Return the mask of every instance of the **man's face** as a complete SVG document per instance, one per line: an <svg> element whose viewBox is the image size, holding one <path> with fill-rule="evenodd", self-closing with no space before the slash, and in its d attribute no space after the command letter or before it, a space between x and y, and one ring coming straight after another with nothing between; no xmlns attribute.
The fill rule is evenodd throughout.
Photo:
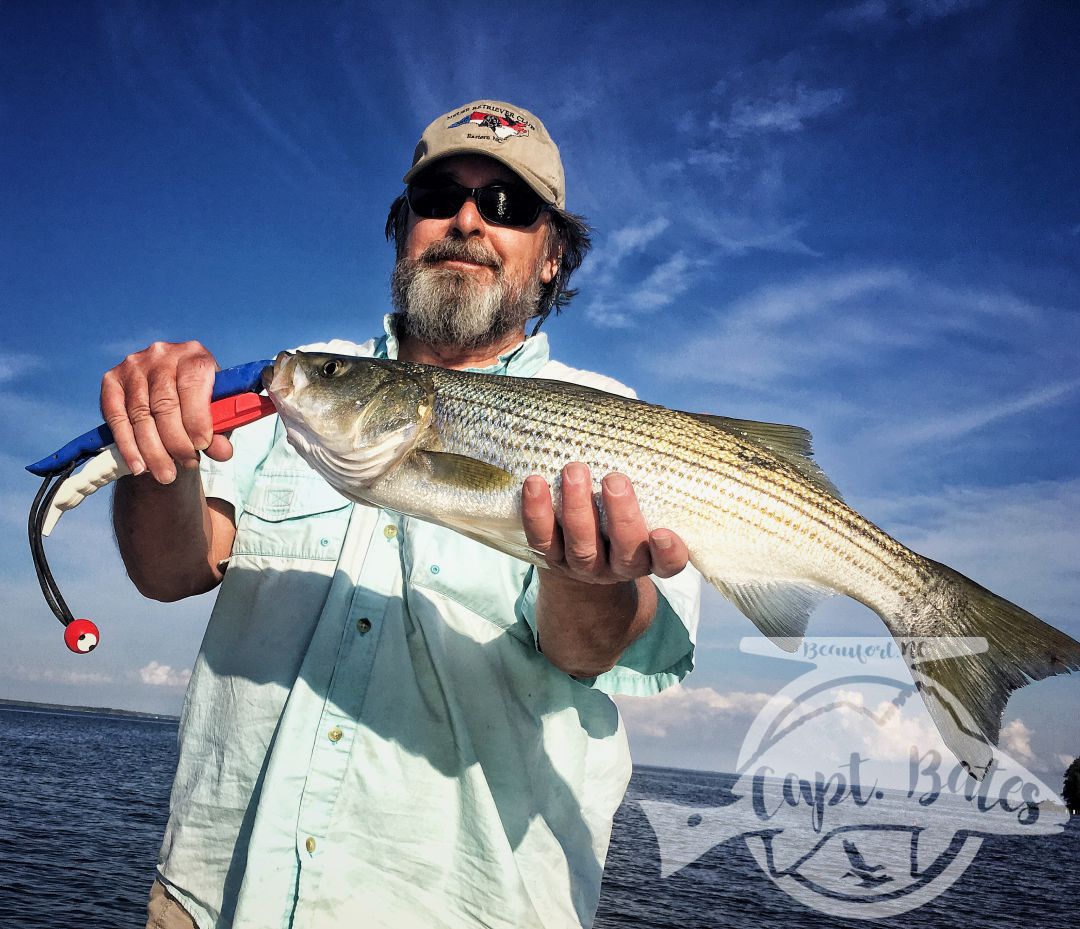
<svg viewBox="0 0 1080 929"><path fill-rule="evenodd" d="M536 314L540 285L551 282L558 268L558 257L549 241L550 218L544 213L527 229L488 223L480 214L473 199L467 199L455 216L439 219L420 218L410 212L403 253L395 269L392 285L394 304L409 334L430 344L469 347L486 345L523 330L526 319ZM459 156L441 160L423 177L427 184L443 178L471 189L501 182L520 184L521 180L502 164L481 156Z"/></svg>

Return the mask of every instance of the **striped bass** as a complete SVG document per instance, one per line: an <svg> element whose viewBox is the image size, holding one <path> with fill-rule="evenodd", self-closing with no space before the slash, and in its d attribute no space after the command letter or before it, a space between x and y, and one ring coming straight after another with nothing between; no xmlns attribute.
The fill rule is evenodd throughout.
<svg viewBox="0 0 1080 929"><path fill-rule="evenodd" d="M844 594L875 610L899 644L919 690L947 746L974 777L982 778L990 767L1009 693L1030 682L1080 668L1080 643L949 568L911 551L849 507L811 457L810 434L800 428L677 411L566 382L487 375L395 361L325 354L281 352L263 377L293 447L337 491L356 502L383 507L454 529L484 544L543 567L543 559L528 547L521 522L521 486L526 477L537 473L548 481L559 513L561 467L574 460L589 466L599 504L599 477L617 471L630 478L647 526L672 529L687 543L693 565L768 636L790 651L797 647L812 609L828 595ZM956 640L985 640L985 646L957 656Z"/></svg>

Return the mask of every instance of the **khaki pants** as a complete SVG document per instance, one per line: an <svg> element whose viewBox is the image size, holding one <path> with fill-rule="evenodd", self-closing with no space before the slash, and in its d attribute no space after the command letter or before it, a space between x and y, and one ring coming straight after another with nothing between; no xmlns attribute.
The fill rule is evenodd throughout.
<svg viewBox="0 0 1080 929"><path fill-rule="evenodd" d="M151 890L148 905L148 920L145 929L196 929L194 921L182 907L166 890L163 884L159 880L155 880Z"/></svg>

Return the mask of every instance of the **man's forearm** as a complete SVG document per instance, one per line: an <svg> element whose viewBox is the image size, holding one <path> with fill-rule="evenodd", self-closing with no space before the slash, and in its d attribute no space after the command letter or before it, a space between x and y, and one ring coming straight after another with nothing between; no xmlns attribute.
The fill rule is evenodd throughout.
<svg viewBox="0 0 1080 929"><path fill-rule="evenodd" d="M223 503L215 510L209 506L203 494L198 470L179 469L175 481L163 486L149 474L124 477L116 485L113 503L114 528L120 552L129 576L139 591L149 598L172 601L210 590L220 582L222 575L219 563L228 557L232 539L226 530L231 523L231 507Z"/></svg>
<svg viewBox="0 0 1080 929"><path fill-rule="evenodd" d="M543 654L559 669L576 677L591 677L611 669L625 650L649 628L657 608L656 588L648 577L612 584L590 584L574 580L548 570L541 570L536 611L538 637Z"/></svg>

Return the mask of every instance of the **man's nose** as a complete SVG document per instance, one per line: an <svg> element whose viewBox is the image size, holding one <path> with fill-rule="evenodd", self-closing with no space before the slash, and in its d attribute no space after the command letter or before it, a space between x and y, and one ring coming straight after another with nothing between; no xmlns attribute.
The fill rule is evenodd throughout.
<svg viewBox="0 0 1080 929"><path fill-rule="evenodd" d="M486 227L484 221L479 212L474 200L470 196L464 202L459 210L452 220L452 228L459 232L463 237L484 236Z"/></svg>

